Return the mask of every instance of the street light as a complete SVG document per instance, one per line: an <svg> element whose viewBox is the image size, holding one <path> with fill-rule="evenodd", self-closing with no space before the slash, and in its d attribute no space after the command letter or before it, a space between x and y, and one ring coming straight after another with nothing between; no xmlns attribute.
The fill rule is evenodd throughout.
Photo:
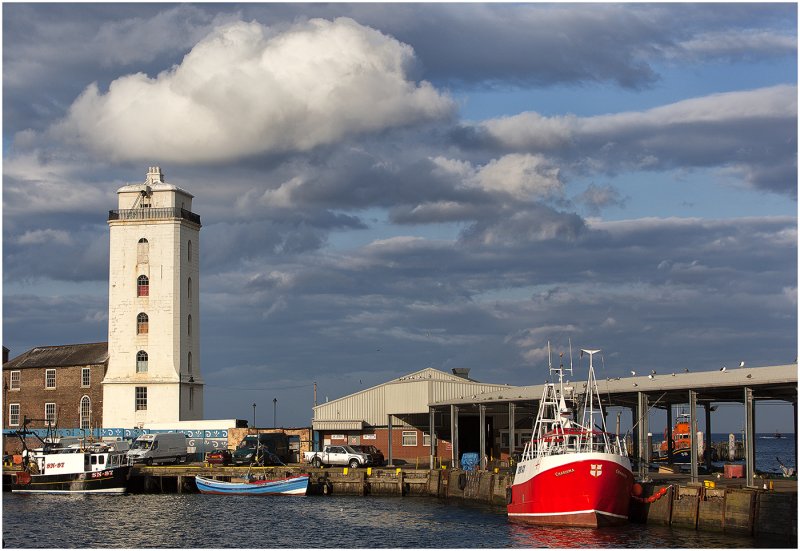
<svg viewBox="0 0 800 551"><path fill-rule="evenodd" d="M277 402L277 398L274 398L273 401L274 407L273 424L273 428L276 428L276 414Z"/></svg>
<svg viewBox="0 0 800 551"><path fill-rule="evenodd" d="M254 403L252 404L253 410L253 426L255 429L256 425L256 403Z"/></svg>

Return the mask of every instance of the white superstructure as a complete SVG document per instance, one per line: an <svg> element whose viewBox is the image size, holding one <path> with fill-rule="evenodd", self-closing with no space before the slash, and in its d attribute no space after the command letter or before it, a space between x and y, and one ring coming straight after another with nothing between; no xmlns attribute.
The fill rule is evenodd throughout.
<svg viewBox="0 0 800 551"><path fill-rule="evenodd" d="M199 241L200 217L192 212L192 194L165 182L160 167L150 167L144 183L128 185L118 189L118 209L109 212L110 242L108 347L109 358L107 372L103 382L103 424L105 428L136 427L148 423L161 423L203 419L203 380L200 372L199 319Z"/></svg>

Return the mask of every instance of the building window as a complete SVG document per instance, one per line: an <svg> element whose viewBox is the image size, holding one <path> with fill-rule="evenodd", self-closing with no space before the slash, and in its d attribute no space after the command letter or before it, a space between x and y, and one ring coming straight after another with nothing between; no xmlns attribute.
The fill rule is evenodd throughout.
<svg viewBox="0 0 800 551"><path fill-rule="evenodd" d="M147 238L142 238L138 241L137 250L137 264L145 264L149 262L149 244Z"/></svg>
<svg viewBox="0 0 800 551"><path fill-rule="evenodd" d="M402 431L402 446L410 446L417 447L417 431Z"/></svg>
<svg viewBox="0 0 800 551"><path fill-rule="evenodd" d="M190 301L192 298L192 278L190 277L188 278L187 293L187 297Z"/></svg>
<svg viewBox="0 0 800 551"><path fill-rule="evenodd" d="M428 447L430 447L431 443L431 441L430 434L426 432L423 432L423 446Z"/></svg>
<svg viewBox="0 0 800 551"><path fill-rule="evenodd" d="M190 411L194 409L194 387L190 385L189 390L189 409Z"/></svg>
<svg viewBox="0 0 800 551"><path fill-rule="evenodd" d="M147 387L135 387L135 407L136 411L147 410Z"/></svg>
<svg viewBox="0 0 800 551"><path fill-rule="evenodd" d="M9 404L9 426L19 426L20 416L20 404L16 403L11 403L13 404Z"/></svg>
<svg viewBox="0 0 800 551"><path fill-rule="evenodd" d="M81 375L81 386L84 387L89 387L90 385L90 377L91 369L89 368L82 368Z"/></svg>
<svg viewBox="0 0 800 551"><path fill-rule="evenodd" d="M148 370L148 355L145 351L141 350L137 352L136 361L136 373L146 373Z"/></svg>
<svg viewBox="0 0 800 551"><path fill-rule="evenodd" d="M45 389L52 389L56 388L56 369L47 369L45 372Z"/></svg>
<svg viewBox="0 0 800 551"><path fill-rule="evenodd" d="M47 424L52 425L56 423L56 403L45 403L45 419Z"/></svg>
<svg viewBox="0 0 800 551"><path fill-rule="evenodd" d="M192 332L192 316L190 315L188 315L188 335L191 336Z"/></svg>
<svg viewBox="0 0 800 551"><path fill-rule="evenodd" d="M148 334L148 327L149 319L146 313L139 313L137 317L137 334Z"/></svg>
<svg viewBox="0 0 800 551"><path fill-rule="evenodd" d="M188 352L188 373L190 373L191 374L193 370L192 361L192 353L190 352Z"/></svg>
<svg viewBox="0 0 800 551"><path fill-rule="evenodd" d="M88 430L92 427L90 425L91 421L90 417L91 415L91 402L89 396L82 396L80 403L80 428Z"/></svg>
<svg viewBox="0 0 800 551"><path fill-rule="evenodd" d="M192 263L192 244L191 240L188 241L187 254L188 262Z"/></svg>
<svg viewBox="0 0 800 551"><path fill-rule="evenodd" d="M20 383L21 371L10 371L10 385L9 390L20 390Z"/></svg>
<svg viewBox="0 0 800 551"><path fill-rule="evenodd" d="M144 297L149 296L149 278L145 275L140 275L137 279L137 297Z"/></svg>

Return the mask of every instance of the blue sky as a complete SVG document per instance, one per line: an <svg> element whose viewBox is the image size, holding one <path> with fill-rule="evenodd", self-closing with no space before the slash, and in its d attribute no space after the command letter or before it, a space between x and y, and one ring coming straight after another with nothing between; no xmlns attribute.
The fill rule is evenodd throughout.
<svg viewBox="0 0 800 551"><path fill-rule="evenodd" d="M34 346L107 340L108 236L105 213L116 206L116 188L143 180L148 166L159 165L169 181L195 194L194 210L201 216L201 363L208 418L251 418L251 404L279 401L279 424L309 425L313 383L331 399L425 368L470 367L474 378L492 383L535 384L545 378L547 342L603 349L610 374L622 375L635 365L711 370L727 364L778 365L797 361L797 9L795 4L254 4L3 4L3 341L14 356ZM764 431L791 431L791 407L770 405L757 418ZM732 414L714 429L739 431L742 420Z"/></svg>

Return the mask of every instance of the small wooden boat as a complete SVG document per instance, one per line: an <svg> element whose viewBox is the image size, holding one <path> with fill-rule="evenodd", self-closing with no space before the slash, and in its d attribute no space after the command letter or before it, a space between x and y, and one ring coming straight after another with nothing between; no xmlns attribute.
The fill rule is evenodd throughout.
<svg viewBox="0 0 800 551"><path fill-rule="evenodd" d="M310 475L304 474L299 476L273 480L264 480L252 479L241 482L226 482L207 478L197 475L195 479L198 490L204 494L254 495L306 495Z"/></svg>

